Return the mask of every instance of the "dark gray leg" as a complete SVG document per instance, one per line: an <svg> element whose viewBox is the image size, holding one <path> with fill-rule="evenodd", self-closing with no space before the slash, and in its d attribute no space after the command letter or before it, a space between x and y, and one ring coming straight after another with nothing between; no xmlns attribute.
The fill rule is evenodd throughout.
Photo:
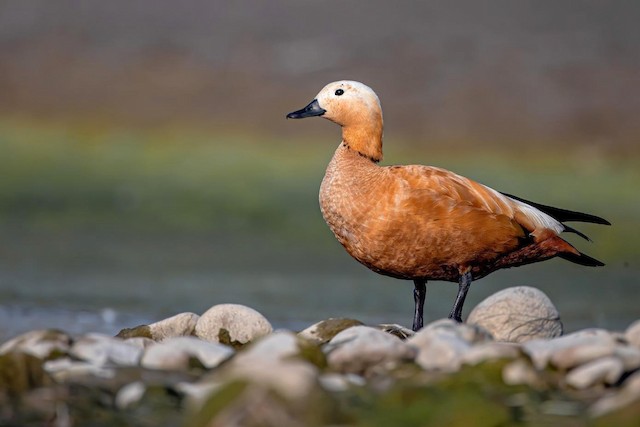
<svg viewBox="0 0 640 427"><path fill-rule="evenodd" d="M464 302L472 280L471 272L466 272L460 277L459 282L459 288L455 302L451 311L448 317L462 324L462 310Z"/></svg>
<svg viewBox="0 0 640 427"><path fill-rule="evenodd" d="M414 282L415 289L414 290L414 299L415 305L414 309L413 328L412 326L413 331L417 331L423 327L423 311L426 292L426 281L421 279L415 279Z"/></svg>

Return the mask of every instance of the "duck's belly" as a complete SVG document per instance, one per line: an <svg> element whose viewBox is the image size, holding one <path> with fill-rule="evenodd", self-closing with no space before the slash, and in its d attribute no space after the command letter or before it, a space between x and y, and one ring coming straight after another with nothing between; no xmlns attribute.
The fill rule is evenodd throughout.
<svg viewBox="0 0 640 427"><path fill-rule="evenodd" d="M429 230L424 220L413 221L409 218L389 218L369 216L352 212L348 215L323 206L322 212L325 220L337 239L351 256L369 268L379 273L403 279L424 278L435 280L458 281L459 270L469 256L455 241L461 240L462 236L456 238L451 230L437 229Z"/></svg>

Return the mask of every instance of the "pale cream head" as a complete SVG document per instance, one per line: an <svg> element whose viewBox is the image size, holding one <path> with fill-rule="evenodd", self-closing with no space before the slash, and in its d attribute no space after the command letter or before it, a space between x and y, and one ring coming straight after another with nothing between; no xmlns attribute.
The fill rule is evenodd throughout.
<svg viewBox="0 0 640 427"><path fill-rule="evenodd" d="M330 83L323 88L318 94L316 98L320 107L327 111L321 116L343 126L347 126L362 122L378 121L382 121L382 113L379 99L373 90L369 87L360 82L344 80Z"/></svg>
<svg viewBox="0 0 640 427"><path fill-rule="evenodd" d="M330 83L323 88L316 97L319 107L325 110L323 117L342 126L342 134L343 142L353 149L375 161L380 161L382 156L383 117L379 98L371 88L357 81L344 80Z"/></svg>

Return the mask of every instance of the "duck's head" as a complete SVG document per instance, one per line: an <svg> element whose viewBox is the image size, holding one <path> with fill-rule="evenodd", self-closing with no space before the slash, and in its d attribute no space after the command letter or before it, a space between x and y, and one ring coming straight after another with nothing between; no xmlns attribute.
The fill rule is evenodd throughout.
<svg viewBox="0 0 640 427"><path fill-rule="evenodd" d="M379 161L382 157L382 134L383 124L382 113L379 99L373 90L362 83L355 81L342 80L330 83L321 90L312 102L302 109L287 114L286 118L299 119L310 117L320 116L336 123L342 127L343 141L351 148L356 150L375 161Z"/></svg>

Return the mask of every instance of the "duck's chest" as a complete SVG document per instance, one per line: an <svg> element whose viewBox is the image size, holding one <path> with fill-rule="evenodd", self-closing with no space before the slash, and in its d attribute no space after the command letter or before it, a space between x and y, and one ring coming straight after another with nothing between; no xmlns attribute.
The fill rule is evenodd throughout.
<svg viewBox="0 0 640 427"><path fill-rule="evenodd" d="M380 218L379 206L380 202L379 186L383 185L376 164L363 164L356 161L346 162L342 159L334 158L329 165L320 188L319 201L322 214L326 222L339 241L348 248L365 244L367 240L375 238L374 236L377 222Z"/></svg>

